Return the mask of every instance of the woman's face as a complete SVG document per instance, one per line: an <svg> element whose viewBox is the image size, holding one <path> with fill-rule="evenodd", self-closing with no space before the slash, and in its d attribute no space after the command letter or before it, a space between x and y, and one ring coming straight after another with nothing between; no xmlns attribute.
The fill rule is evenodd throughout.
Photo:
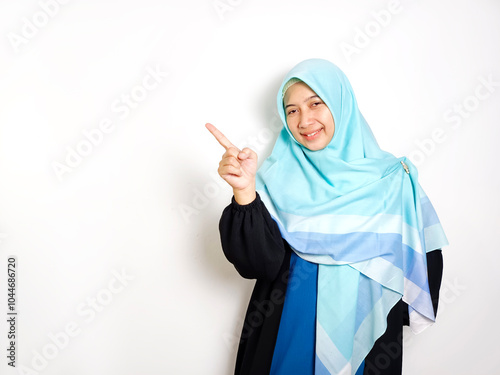
<svg viewBox="0 0 500 375"><path fill-rule="evenodd" d="M288 126L293 135L298 142L310 150L314 151L323 149L329 144L334 134L335 126L333 117L328 107L323 101L308 85L303 82L297 82L287 89L284 98L285 113Z"/></svg>

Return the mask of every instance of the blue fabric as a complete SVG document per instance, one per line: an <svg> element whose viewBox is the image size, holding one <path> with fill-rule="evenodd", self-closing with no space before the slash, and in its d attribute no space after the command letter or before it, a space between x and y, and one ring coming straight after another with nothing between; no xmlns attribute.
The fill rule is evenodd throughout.
<svg viewBox="0 0 500 375"><path fill-rule="evenodd" d="M290 272L284 305L270 373L272 375L288 375L293 374L310 375L314 374L315 342L316 307L317 283L317 264L309 263L293 253L290 260Z"/></svg>
<svg viewBox="0 0 500 375"><path fill-rule="evenodd" d="M367 123L359 110L351 85L342 71L332 63L318 58L301 62L289 72L283 81L277 96L278 111L284 125L271 154L263 163L257 174L257 190L269 211L279 226L282 236L302 259L318 264L318 285L316 331L316 373L347 374L354 375L376 340L385 331L387 314L400 298L409 304L410 326L414 332L419 332L435 320L427 279L426 252L447 245L447 239L432 205L418 183L418 173L416 167L404 157L398 158L380 149ZM297 141L288 127L283 106L283 87L292 78L298 78L307 84L327 105L334 119L335 131L331 141L323 150L311 151Z"/></svg>
<svg viewBox="0 0 500 375"><path fill-rule="evenodd" d="M328 370L322 363L316 355L315 361L316 359L315 366L315 370L314 374L317 375L330 375L330 373Z"/></svg>
<svg viewBox="0 0 500 375"><path fill-rule="evenodd" d="M356 373L356 375L363 375L365 364L364 360L359 367Z"/></svg>

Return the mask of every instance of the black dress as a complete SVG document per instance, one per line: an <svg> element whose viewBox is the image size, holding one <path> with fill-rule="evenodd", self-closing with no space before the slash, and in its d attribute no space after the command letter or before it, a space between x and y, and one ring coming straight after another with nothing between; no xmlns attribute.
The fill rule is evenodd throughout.
<svg viewBox="0 0 500 375"><path fill-rule="evenodd" d="M232 198L231 204L224 209L219 225L222 247L226 258L231 262L242 277L257 280L249 302L240 339L235 368L235 375L269 375L290 275L290 261L292 250L286 241L282 239L280 232L276 223L271 217L257 193L257 198L249 205L240 205ZM387 320L387 330L375 343L371 351L365 359L363 375L391 375L402 374L402 327L409 324L407 303L400 300L389 313ZM437 310L443 265L441 249L427 252L428 278L435 314Z"/></svg>

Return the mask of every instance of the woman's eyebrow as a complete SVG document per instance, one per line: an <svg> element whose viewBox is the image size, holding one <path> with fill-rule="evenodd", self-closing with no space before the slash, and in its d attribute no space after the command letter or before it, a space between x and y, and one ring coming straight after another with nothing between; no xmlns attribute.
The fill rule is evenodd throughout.
<svg viewBox="0 0 500 375"><path fill-rule="evenodd" d="M310 100L311 99L316 98L320 99L321 98L317 95L312 95L314 96L311 96L307 98L303 101L304 103ZM289 104L285 106L285 109L289 107L290 106L297 106L294 104Z"/></svg>

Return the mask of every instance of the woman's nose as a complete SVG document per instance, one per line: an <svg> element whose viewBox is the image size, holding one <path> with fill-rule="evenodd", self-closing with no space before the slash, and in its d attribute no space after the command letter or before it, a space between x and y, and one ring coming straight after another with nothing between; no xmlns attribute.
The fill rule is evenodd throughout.
<svg viewBox="0 0 500 375"><path fill-rule="evenodd" d="M299 127L303 128L307 128L309 126L314 123L314 118L312 113L308 110L302 110L301 113L299 125Z"/></svg>

